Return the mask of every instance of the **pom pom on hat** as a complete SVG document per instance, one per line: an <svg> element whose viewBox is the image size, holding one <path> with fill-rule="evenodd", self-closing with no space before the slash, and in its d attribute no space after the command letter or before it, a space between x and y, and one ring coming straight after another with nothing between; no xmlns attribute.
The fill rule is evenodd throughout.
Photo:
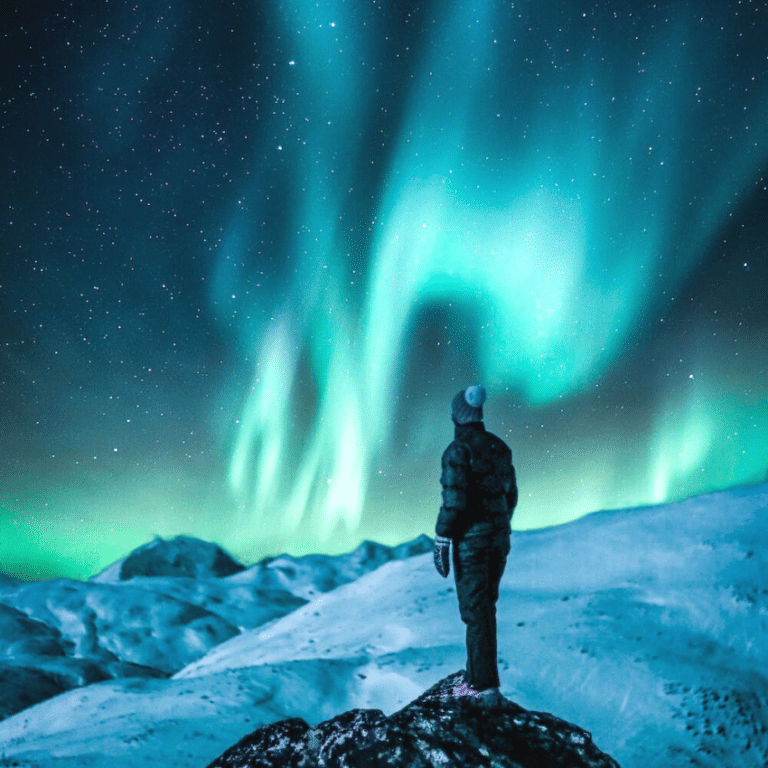
<svg viewBox="0 0 768 768"><path fill-rule="evenodd" d="M480 385L469 386L465 391L465 400L472 408L481 408L486 400L487 395L485 388Z"/></svg>
<svg viewBox="0 0 768 768"><path fill-rule="evenodd" d="M454 421L459 424L464 424L483 420L483 412L482 407L486 399L486 389L480 385L473 385L457 393L454 397L451 406L451 414Z"/></svg>

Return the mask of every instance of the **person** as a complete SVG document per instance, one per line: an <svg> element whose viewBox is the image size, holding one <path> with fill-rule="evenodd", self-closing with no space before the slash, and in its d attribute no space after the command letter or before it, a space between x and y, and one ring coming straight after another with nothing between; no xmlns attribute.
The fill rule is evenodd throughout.
<svg viewBox="0 0 768 768"><path fill-rule="evenodd" d="M518 491L511 449L502 439L486 430L483 421L483 405L486 399L485 388L476 384L458 392L451 402L451 414L455 427L455 437L442 455L442 503L436 525L434 557L436 569L445 578L450 570L449 551L452 543L454 575L461 619L466 625L467 664L463 682L454 689L455 696L476 696L484 703L495 704L501 700L497 660L496 611L500 582L511 546L511 518L517 503Z"/></svg>

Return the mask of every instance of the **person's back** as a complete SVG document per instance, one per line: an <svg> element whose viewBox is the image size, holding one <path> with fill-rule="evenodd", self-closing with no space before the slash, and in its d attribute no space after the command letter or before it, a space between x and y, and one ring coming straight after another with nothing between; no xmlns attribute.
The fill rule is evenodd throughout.
<svg viewBox="0 0 768 768"><path fill-rule="evenodd" d="M486 430L482 421L456 424L454 440L443 453L441 481L444 502L436 527L436 534L457 540L472 536L506 533L511 533L510 519L517 501L517 489L511 449L502 439Z"/></svg>
<svg viewBox="0 0 768 768"><path fill-rule="evenodd" d="M495 614L500 582L510 549L511 519L518 495L511 450L502 439L484 429L482 407L486 397L484 388L477 385L458 392L450 405L456 435L442 456L442 504L436 525L435 566L442 576L447 577L450 569L449 551L452 543L454 574L461 618L466 625L467 666L463 684L456 689L456 695L480 696L491 703L499 697Z"/></svg>

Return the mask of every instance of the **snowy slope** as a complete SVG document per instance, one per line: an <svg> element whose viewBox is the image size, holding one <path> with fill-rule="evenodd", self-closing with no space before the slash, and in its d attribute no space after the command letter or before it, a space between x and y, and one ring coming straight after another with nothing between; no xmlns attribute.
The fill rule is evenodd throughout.
<svg viewBox="0 0 768 768"><path fill-rule="evenodd" d="M0 584L0 685L0 720L71 688L113 679L167 677L220 643L247 628L260 626L287 614L308 601L299 594L317 594L354 579L387 561L431 550L432 542L426 535L394 548L364 541L354 552L339 556L316 555L305 558L266 558L247 570L216 545L180 535L168 541L156 538L86 583L65 579L25 584L9 580ZM231 579L219 577L230 573Z"/></svg>
<svg viewBox="0 0 768 768"><path fill-rule="evenodd" d="M593 732L596 741L625 768L690 765L749 768L768 764L768 683L764 663L768 649L768 554L768 485L735 489L659 507L597 513L560 527L515 533L498 603L500 673L503 693L526 708L552 712ZM449 673L464 667L464 628L459 618L452 580L439 577L428 553L405 560L392 560L255 629L249 629L215 645L167 680L111 680L61 694L0 722L0 752L26 766L202 766L257 725L296 715L313 725L351 707L378 707L389 715ZM311 566L292 583L312 583ZM246 570L222 581L246 578ZM51 641L40 631L35 642Z"/></svg>

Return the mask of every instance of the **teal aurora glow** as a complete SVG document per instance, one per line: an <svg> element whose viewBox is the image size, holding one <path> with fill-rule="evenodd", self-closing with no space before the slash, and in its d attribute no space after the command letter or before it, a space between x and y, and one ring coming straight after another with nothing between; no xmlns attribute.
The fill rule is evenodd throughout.
<svg viewBox="0 0 768 768"><path fill-rule="evenodd" d="M393 544L432 529L439 505L439 458L451 435L449 400L459 388L480 381L487 387L486 424L513 446L521 493L515 528L556 525L601 508L649 504L765 477L768 424L764 298L768 81L766 3L572 2L311 3L291 1L211 5L203 15L179 1L160 11L118 1L88 17L17 9L18 24L6 57L4 129L11 139L2 241L14 265L2 279L8 428L0 529L0 569L26 577L88 575L152 536L186 533L216 540L247 561L278 552L345 551L366 537ZM57 54L69 67L48 75Z"/></svg>

